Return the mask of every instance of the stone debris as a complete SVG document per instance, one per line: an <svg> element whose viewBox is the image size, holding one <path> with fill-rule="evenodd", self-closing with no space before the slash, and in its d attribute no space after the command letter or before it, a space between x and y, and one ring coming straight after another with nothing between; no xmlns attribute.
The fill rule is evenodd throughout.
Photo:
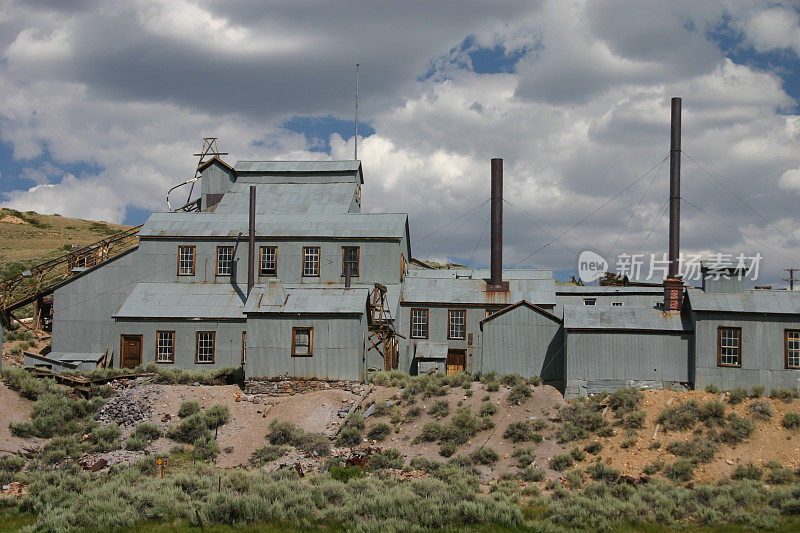
<svg viewBox="0 0 800 533"><path fill-rule="evenodd" d="M357 395L362 395L368 386L356 381L293 380L289 379L281 380L257 379L249 379L245 381L245 392L246 396L241 397L243 401L253 401L247 397L254 395L282 396L306 393L320 390L337 389L345 390Z"/></svg>
<svg viewBox="0 0 800 533"><path fill-rule="evenodd" d="M115 396L109 399L99 412L97 418L98 422L105 426L115 422L122 427L132 427L145 420L149 419L160 392L160 387L156 385L141 385L143 386L129 387L119 389Z"/></svg>

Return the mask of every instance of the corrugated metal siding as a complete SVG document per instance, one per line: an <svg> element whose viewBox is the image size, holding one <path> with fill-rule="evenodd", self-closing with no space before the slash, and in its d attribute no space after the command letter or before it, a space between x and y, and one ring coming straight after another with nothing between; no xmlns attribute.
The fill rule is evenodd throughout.
<svg viewBox="0 0 800 533"><path fill-rule="evenodd" d="M625 380L641 381L690 382L689 360L692 338L692 333L675 333L608 331L574 331L566 330L566 376L568 393L575 382L619 382Z"/></svg>
<svg viewBox="0 0 800 533"><path fill-rule="evenodd" d="M537 375L546 381L563 381L563 337L560 324L524 306L520 306L512 310L484 323L482 342L482 362L480 366L480 372L494 371L500 374L514 373L526 377Z"/></svg>
<svg viewBox="0 0 800 533"><path fill-rule="evenodd" d="M175 363L159 363L158 366L169 367L173 366L184 369L203 369L241 366L242 332L246 330L246 321L215 321L211 320L197 321L149 321L119 320L115 326L116 352L114 359L114 366L119 366L119 348L121 335L142 335L142 356L144 364L155 362L156 346L156 332L160 330L175 331ZM196 336L198 331L215 331L215 362L211 364L196 364Z"/></svg>
<svg viewBox="0 0 800 533"><path fill-rule="evenodd" d="M565 306L563 311L564 327L569 330L574 329L629 330L675 331L686 331L691 330L691 321L688 316L677 313L665 313L659 309L635 307L605 307L578 305L576 306Z"/></svg>
<svg viewBox="0 0 800 533"><path fill-rule="evenodd" d="M259 238L255 241L257 255L261 246L277 246L278 279L285 284L318 284L343 283L342 246L357 246L360 250L360 275L352 278L352 284L378 282L389 286L400 283L400 248L397 242L297 240L288 241ZM231 276L216 276L216 262L217 246L234 246L234 280L240 290L246 291L248 246L246 240L236 241L232 239L227 241L211 240L143 240L140 245L142 275L147 277L141 281L189 283L201 282L231 284ZM194 276L177 276L178 245L196 245L196 267ZM321 247L320 277L302 277L302 253L305 246ZM264 276L258 278L256 282L265 283L276 278Z"/></svg>
<svg viewBox="0 0 800 533"><path fill-rule="evenodd" d="M322 318L266 317L250 316L247 325L247 337L248 341L246 371L247 377L269 377L286 376L302 378L316 378L361 380L363 365L363 341L367 328L365 318ZM313 327L313 357L291 357L292 327Z"/></svg>
<svg viewBox="0 0 800 533"><path fill-rule="evenodd" d="M794 291L764 290L753 290L742 293L713 293L705 292L699 289L689 289L687 293L693 311L777 314L793 314L800 315L800 292Z"/></svg>
<svg viewBox="0 0 800 533"><path fill-rule="evenodd" d="M361 162L357 160L313 161L252 161L242 160L236 162L233 167L235 171L240 172L290 173L349 172L353 172L358 171L361 167Z"/></svg>
<svg viewBox="0 0 800 533"><path fill-rule="evenodd" d="M231 318L245 319L243 312L245 293L229 284L177 283L138 283L117 312L112 315L116 318L200 318L206 319Z"/></svg>
<svg viewBox="0 0 800 533"><path fill-rule="evenodd" d="M350 212L356 193L356 182L346 183L277 183L256 185L256 211L258 215L291 214L342 214ZM254 184L252 180L241 179L233 185L214 210L214 215L244 213L249 213L249 187Z"/></svg>
<svg viewBox="0 0 800 533"><path fill-rule="evenodd" d="M502 291L494 292L486 290L487 283L483 279L459 278L442 278L438 279L420 276L407 276L403 285L402 300L407 303L425 303L480 304L499 306L506 306L525 300L537 305L552 305L556 304L553 279L509 280L509 291Z"/></svg>
<svg viewBox="0 0 800 533"><path fill-rule="evenodd" d="M695 313L695 387L701 388L712 383L725 391L737 387L750 387L760 383L769 389L775 387L800 387L800 370L785 370L784 329L800 329L800 317L757 315L749 315L738 313ZM741 368L717 367L717 330L719 326L742 327Z"/></svg>

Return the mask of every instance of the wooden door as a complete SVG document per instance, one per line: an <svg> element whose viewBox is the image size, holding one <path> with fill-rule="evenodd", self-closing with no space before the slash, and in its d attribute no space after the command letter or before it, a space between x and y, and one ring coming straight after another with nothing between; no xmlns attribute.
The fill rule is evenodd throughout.
<svg viewBox="0 0 800 533"><path fill-rule="evenodd" d="M448 376L457 374L457 373L466 369L466 350L460 349L450 349L448 352L446 362L446 373Z"/></svg>
<svg viewBox="0 0 800 533"><path fill-rule="evenodd" d="M120 361L120 366L123 368L133 368L141 364L142 360L142 335L122 335L121 338Z"/></svg>

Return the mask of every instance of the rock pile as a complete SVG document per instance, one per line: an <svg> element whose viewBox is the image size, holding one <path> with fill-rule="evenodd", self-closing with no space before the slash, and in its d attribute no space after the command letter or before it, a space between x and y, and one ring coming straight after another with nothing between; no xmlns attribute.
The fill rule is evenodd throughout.
<svg viewBox="0 0 800 533"><path fill-rule="evenodd" d="M356 381L349 381L297 380L285 379L281 380L267 379L249 379L245 381L245 393L249 395L260 394L260 395L279 396L291 395L329 389L342 389L358 395L362 394L366 390L366 386Z"/></svg>
<svg viewBox="0 0 800 533"><path fill-rule="evenodd" d="M102 407L98 414L97 421L104 425L115 423L122 427L133 426L149 418L159 393L159 387L155 385L144 385L146 386L128 388L120 390Z"/></svg>

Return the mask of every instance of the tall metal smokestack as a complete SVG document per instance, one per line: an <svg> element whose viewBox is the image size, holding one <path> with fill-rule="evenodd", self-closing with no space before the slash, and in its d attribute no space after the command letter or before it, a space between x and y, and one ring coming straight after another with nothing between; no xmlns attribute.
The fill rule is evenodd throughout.
<svg viewBox="0 0 800 533"><path fill-rule="evenodd" d="M491 161L491 272L488 286L488 290L493 291L501 291L508 290L508 285L503 283L502 278L502 240L503 234L502 225L503 219L502 215L503 201L503 159L494 157Z"/></svg>
<svg viewBox="0 0 800 533"><path fill-rule="evenodd" d="M681 142L681 98L674 96L671 100L671 135L670 158L670 195L669 244L669 264L668 277L672 278L677 277L679 264L680 218L680 186Z"/></svg>
<svg viewBox="0 0 800 533"><path fill-rule="evenodd" d="M671 102L671 134L670 157L670 193L669 248L668 256L669 262L668 275L664 282L664 311L680 311L682 307L683 285L682 280L679 276L680 234L680 175L681 141L681 112L682 102L680 97L672 97Z"/></svg>
<svg viewBox="0 0 800 533"><path fill-rule="evenodd" d="M250 194L249 200L249 231L248 254L248 277L247 294L249 295L255 283L255 265L256 261L255 244L255 232L256 210L256 187L251 185L249 190Z"/></svg>

